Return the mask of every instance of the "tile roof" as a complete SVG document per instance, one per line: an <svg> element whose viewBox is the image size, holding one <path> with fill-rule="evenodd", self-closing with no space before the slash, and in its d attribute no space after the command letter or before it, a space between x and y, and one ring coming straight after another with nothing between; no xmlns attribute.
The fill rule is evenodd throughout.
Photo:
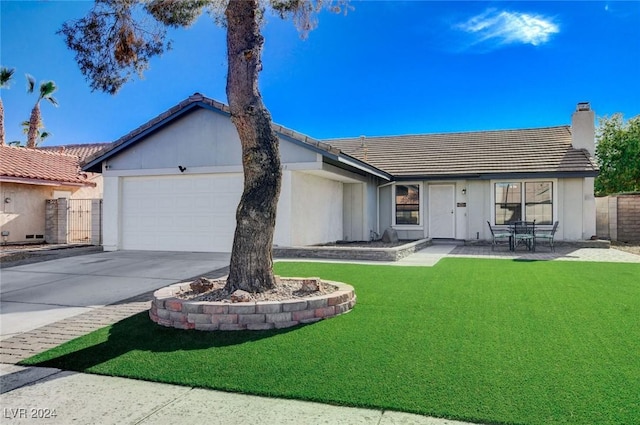
<svg viewBox="0 0 640 425"><path fill-rule="evenodd" d="M106 149L112 145L112 143L89 143L87 144L74 144L54 146L38 147L38 149L53 152L63 153L65 154L77 156L81 162L85 161L88 158Z"/></svg>
<svg viewBox="0 0 640 425"><path fill-rule="evenodd" d="M563 126L532 129L433 134L318 140L274 123L273 128L278 134L317 151L333 159L344 160L375 175L388 179L392 176L396 178L433 178L456 177L479 178L499 174L543 173L561 175L595 176L598 169L594 159L586 150L574 149L571 145L571 131L569 126ZM196 93L117 140L106 149L84 159L83 170L100 172L101 162L114 155L177 117L198 107L207 107L230 115L230 108L226 105L198 93Z"/></svg>
<svg viewBox="0 0 640 425"><path fill-rule="evenodd" d="M476 176L500 174L534 173L561 174L565 173L586 174L595 174L598 169L594 159L586 150L573 148L571 144L571 130L569 126L558 126L545 128L510 130L375 137L324 140L329 144L398 178L461 176Z"/></svg>
<svg viewBox="0 0 640 425"><path fill-rule="evenodd" d="M77 156L59 153L41 149L31 149L23 147L7 146L2 145L0 149L0 180L7 182L18 182L36 184L55 184L66 185L95 186L95 183L89 181L86 174L81 172L79 166L79 160Z"/></svg>

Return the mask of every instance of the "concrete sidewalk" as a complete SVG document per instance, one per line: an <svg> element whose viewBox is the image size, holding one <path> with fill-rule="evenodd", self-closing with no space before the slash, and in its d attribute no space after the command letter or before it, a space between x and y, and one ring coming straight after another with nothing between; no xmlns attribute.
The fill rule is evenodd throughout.
<svg viewBox="0 0 640 425"><path fill-rule="evenodd" d="M335 406L317 403L269 398L118 378L76 373L47 368L27 368L11 365L0 365L2 388L0 398L3 408L0 423L30 424L125 424L203 424L248 425L312 424L431 425L464 425L465 423L397 412ZM37 418L47 414L49 418Z"/></svg>

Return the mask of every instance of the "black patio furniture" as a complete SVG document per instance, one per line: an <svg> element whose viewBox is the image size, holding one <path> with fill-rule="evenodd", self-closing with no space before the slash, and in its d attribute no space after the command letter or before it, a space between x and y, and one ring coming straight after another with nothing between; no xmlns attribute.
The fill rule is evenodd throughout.
<svg viewBox="0 0 640 425"><path fill-rule="evenodd" d="M495 246L499 245L501 241L502 242L508 242L510 251L512 248L512 232L507 229L497 229L492 227L489 221L487 221L492 237L492 251L494 251Z"/></svg>
<svg viewBox="0 0 640 425"><path fill-rule="evenodd" d="M522 245L527 247L529 251L535 251L535 221L531 222L523 221L518 221L513 223L512 231L513 233L513 237L512 250L516 251L517 247Z"/></svg>
<svg viewBox="0 0 640 425"><path fill-rule="evenodd" d="M548 230L536 229L534 234L535 238L535 244L539 239L548 241L551 251L555 251L554 241L554 237L558 227L560 221L555 221L552 229Z"/></svg>

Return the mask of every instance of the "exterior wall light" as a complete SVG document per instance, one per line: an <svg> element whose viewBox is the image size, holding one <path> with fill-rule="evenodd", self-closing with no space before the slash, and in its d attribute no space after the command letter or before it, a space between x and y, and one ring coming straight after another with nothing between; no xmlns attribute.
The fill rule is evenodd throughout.
<svg viewBox="0 0 640 425"><path fill-rule="evenodd" d="M466 195L467 191L467 189L465 188L462 189L462 194L465 195Z"/></svg>

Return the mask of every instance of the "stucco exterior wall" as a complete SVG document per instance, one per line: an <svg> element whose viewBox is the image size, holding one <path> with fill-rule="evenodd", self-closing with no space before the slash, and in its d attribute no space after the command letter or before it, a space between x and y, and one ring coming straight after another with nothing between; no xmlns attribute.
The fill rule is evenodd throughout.
<svg viewBox="0 0 640 425"><path fill-rule="evenodd" d="M487 240L491 238L490 232L487 223L491 218L492 207L491 202L491 185L489 181L480 181L474 180L467 182L467 213L468 231L464 239L467 240Z"/></svg>
<svg viewBox="0 0 640 425"><path fill-rule="evenodd" d="M552 181L554 189L554 215L553 220L560 222L556 236L557 240L574 241L588 239L595 233L595 199L589 197L589 188L593 186L589 179L577 178L569 179L542 179ZM468 231L465 240L483 239L488 241L491 237L486 221L492 222L494 204L493 195L493 181L468 181L467 186L467 193ZM533 181L537 179L523 180L514 179L518 181Z"/></svg>
<svg viewBox="0 0 640 425"><path fill-rule="evenodd" d="M366 240L375 239L376 235L379 233L377 223L378 215L377 211L378 201L378 187L383 181L374 177L369 177L366 183L365 190L365 223L364 227Z"/></svg>
<svg viewBox="0 0 640 425"><path fill-rule="evenodd" d="M455 210L455 239L467 239L469 234L468 229L468 193L467 182L463 180L455 182L455 201L456 205Z"/></svg>
<svg viewBox="0 0 640 425"><path fill-rule="evenodd" d="M343 186L343 204L344 208L343 219L343 235L342 239L346 240L355 241L365 240L365 233L364 229L365 223L364 207L365 197L365 183L345 183Z"/></svg>
<svg viewBox="0 0 640 425"><path fill-rule="evenodd" d="M103 237L103 249L106 251L114 251L119 249L121 237L120 231L121 225L121 217L120 213L121 203L121 178L117 176L104 176L103 183L103 192L104 196L103 207L103 227L102 231Z"/></svg>
<svg viewBox="0 0 640 425"><path fill-rule="evenodd" d="M291 224L292 246L298 246L311 245L339 240L343 239L343 183L300 172L292 173L291 189L292 209Z"/></svg>
<svg viewBox="0 0 640 425"><path fill-rule="evenodd" d="M276 215L276 225L274 233L274 245L287 247L292 245L292 240L291 223L293 219L293 205L291 193L293 171L283 170L282 177L280 197L279 197Z"/></svg>
<svg viewBox="0 0 640 425"><path fill-rule="evenodd" d="M0 214L0 225L3 231L9 231L9 236L1 239L9 243L40 242L44 242L45 220L45 200L49 198L52 194L52 187L7 183L2 183L1 187L0 204L2 211ZM8 198L11 202L4 202ZM40 238L36 238L39 234Z"/></svg>
<svg viewBox="0 0 640 425"><path fill-rule="evenodd" d="M379 195L378 212L378 231L380 238L386 229L392 226L392 206L393 186L390 184L382 186L378 190Z"/></svg>
<svg viewBox="0 0 640 425"><path fill-rule="evenodd" d="M558 207L560 224L558 228L557 239L562 240L573 241L589 239L593 235L595 235L595 198L593 198L593 224L582 222L585 218L589 219L590 213L584 214L585 208L590 208L590 203L585 198L584 188L586 179L574 178L570 179L562 179L558 181L559 191L559 203Z"/></svg>
<svg viewBox="0 0 640 425"><path fill-rule="evenodd" d="M109 171L126 170L163 170L162 174L171 173L180 173L177 166L187 167L187 171L206 171L198 168L216 167L241 166L241 147L237 131L227 115L208 110L200 109L179 118L161 130L152 134L125 151L109 160L106 165ZM316 154L302 147L281 139L281 162L286 163L317 162Z"/></svg>
<svg viewBox="0 0 640 425"><path fill-rule="evenodd" d="M177 170L179 165L190 167L236 165L241 163L241 149L237 134L232 127L228 118L223 115L206 110L197 110L176 120L170 125L157 132L150 135L132 147L108 161L108 169L116 170L161 169L163 168Z"/></svg>
<svg viewBox="0 0 640 425"><path fill-rule="evenodd" d="M460 180L456 181L422 181L424 196L422 208L425 228L429 230L429 208L433 208L429 195L429 185L448 184L455 186L455 238L461 240L490 240L491 236L486 221L493 222L494 200L493 185L497 180ZM585 240L596 234L595 201L593 194L593 178L570 178L566 179L545 179L553 182L554 198L554 220L561 221L555 239L571 241ZM392 203L393 189L391 185L380 188L379 213L379 228L381 233L392 224ZM414 239L422 237L423 230L410 231L404 225L398 229L399 238ZM515 181L534 181L537 179L511 179ZM431 237L426 229L424 233L426 237Z"/></svg>
<svg viewBox="0 0 640 425"><path fill-rule="evenodd" d="M10 233L6 238L6 243L32 243L45 241L45 200L54 198L54 192L69 192L72 199L91 199L101 196L102 176L95 175L95 181L100 183L99 189L92 187L73 187L37 185L14 183L1 183L0 188L0 228ZM4 242L5 238L0 237L0 241ZM4 201L10 198L10 202Z"/></svg>
<svg viewBox="0 0 640 425"><path fill-rule="evenodd" d="M71 195L71 199L103 199L103 178L101 174L97 173L86 173L88 176L87 181L96 185L94 186L87 186L78 188L74 188Z"/></svg>

